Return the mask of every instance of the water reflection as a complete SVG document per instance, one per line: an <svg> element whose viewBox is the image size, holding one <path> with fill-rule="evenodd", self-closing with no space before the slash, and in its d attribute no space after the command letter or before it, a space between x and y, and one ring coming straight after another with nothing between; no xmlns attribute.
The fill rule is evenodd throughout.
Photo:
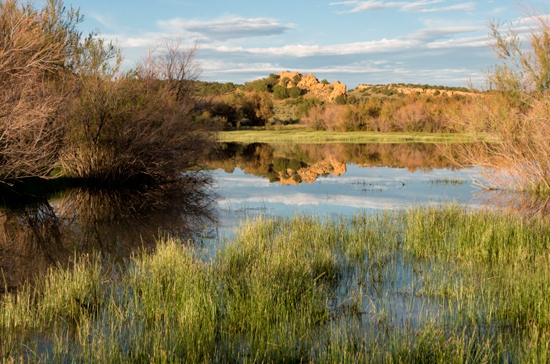
<svg viewBox="0 0 550 364"><path fill-rule="evenodd" d="M184 239L200 237L211 226L215 218L215 197L206 187L210 182L210 178L204 175L196 175L160 186L109 190L83 187L70 189L57 198L36 198L33 202L16 208L8 207L0 207L0 272L5 283L1 284L1 289L13 289L25 281L44 271L51 265L66 264L77 254L100 252L104 258L112 262L120 263L138 248L152 247L159 236L169 234Z"/></svg>
<svg viewBox="0 0 550 364"><path fill-rule="evenodd" d="M484 207L502 210L520 214L526 217L537 217L550 216L550 197L539 196L534 194L521 192L509 192L501 190L483 190L477 194L480 202Z"/></svg>
<svg viewBox="0 0 550 364"><path fill-rule="evenodd" d="M365 167L379 167L404 168L410 171L422 170L427 171L434 169L449 168L456 168L454 164L445 156L453 153L453 146L445 145L412 143L402 144L281 144L272 145L261 143L246 144L232 143L221 143L219 148L210 157L206 164L212 169L221 169L230 174L237 168L242 169L245 173L267 178L271 182L276 182L283 185L296 185L302 183L312 183L320 177L331 175L339 176L347 172L347 163Z"/></svg>

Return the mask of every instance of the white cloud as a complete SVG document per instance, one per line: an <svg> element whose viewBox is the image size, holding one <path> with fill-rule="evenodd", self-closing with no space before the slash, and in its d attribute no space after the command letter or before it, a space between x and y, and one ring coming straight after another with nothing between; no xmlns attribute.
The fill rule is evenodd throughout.
<svg viewBox="0 0 550 364"><path fill-rule="evenodd" d="M390 39L385 39L363 42L359 42L329 45L315 45L293 44L277 47L253 47L247 48L240 46L212 45L205 45L204 48L223 53L245 53L265 56L266 55L284 57L305 57L334 55L343 56L343 55L383 53L400 51L401 52L413 49L427 49L448 48L452 46L459 48L485 46L487 46L488 39L487 35L459 38L450 38L450 36L462 33L467 33L476 32L482 28L471 26L460 27L427 28L420 30L406 37L402 37ZM445 40L438 41L443 38Z"/></svg>
<svg viewBox="0 0 550 364"><path fill-rule="evenodd" d="M409 49L418 45L418 42L411 39L385 39L365 42L359 42L324 46L318 45L293 44L280 47L254 47L250 48L238 47L208 45L204 47L221 52L232 52L247 53L261 55L270 55L294 57L301 57L325 55L343 55L373 53L379 53Z"/></svg>
<svg viewBox="0 0 550 364"><path fill-rule="evenodd" d="M161 28L169 32L178 33L183 31L194 35L199 38L210 40L225 41L225 40L265 36L278 35L294 28L294 24L284 24L275 19L269 18L258 18L226 17L228 16L213 20L205 21L187 20L176 18L165 21L159 21L158 24Z"/></svg>
<svg viewBox="0 0 550 364"><path fill-rule="evenodd" d="M441 38L445 38L449 36L458 34L463 33L467 33L479 31L485 28L474 26L454 26L452 27L446 27L428 28L422 29L412 34L409 38L425 41L430 41Z"/></svg>
<svg viewBox="0 0 550 364"><path fill-rule="evenodd" d="M345 195L332 195L329 199L325 196L320 196L315 194L299 193L288 193L284 194L265 196L251 196L243 198L230 198L222 199L218 202L221 206L241 204L256 204L260 203L275 204L282 204L288 206L316 206L327 205L345 207L379 209L398 209L404 206L402 199L380 198L375 200L367 196ZM408 205L418 205L414 201Z"/></svg>
<svg viewBox="0 0 550 364"><path fill-rule="evenodd" d="M420 0L411 2L397 1L366 0L368 1L345 1L329 3L333 6L347 6L353 8L348 12L378 11L392 8L396 8L400 11L407 12L434 12L457 11L465 11L470 12L475 10L476 4L473 2L469 2L445 6L433 6L435 5L444 3L444 0Z"/></svg>

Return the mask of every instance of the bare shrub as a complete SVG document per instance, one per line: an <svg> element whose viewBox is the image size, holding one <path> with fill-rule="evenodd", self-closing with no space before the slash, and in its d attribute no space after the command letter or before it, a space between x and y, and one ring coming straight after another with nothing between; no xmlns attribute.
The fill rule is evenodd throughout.
<svg viewBox="0 0 550 364"><path fill-rule="evenodd" d="M68 175L111 182L121 182L143 176L148 176L156 180L172 178L185 169L195 165L202 153L206 152L211 144L211 136L206 127L197 123L192 119L193 104L190 90L192 78L196 75L197 67L193 60L195 49L184 50L179 43L168 42L164 49L158 48L151 52L135 73L123 74L117 68L121 58L115 48L97 41L87 46L98 56L89 58L88 62L82 62L88 73L80 77L79 97L73 103L69 123L70 136L62 158L63 169Z"/></svg>
<svg viewBox="0 0 550 364"><path fill-rule="evenodd" d="M346 106L340 105L328 104L326 105L318 105L311 108L307 116L302 120L305 125L315 130L321 130L342 131L346 130L345 121L346 117L344 113Z"/></svg>
<svg viewBox="0 0 550 364"><path fill-rule="evenodd" d="M0 179L47 175L56 162L61 145L63 126L58 120L63 104L71 90L64 80L71 77L70 72L71 61L79 35L74 27L80 20L78 13L64 8L62 1L54 0L47 1L42 9L34 9L33 3L21 4L14 0L0 1Z"/></svg>
<svg viewBox="0 0 550 364"><path fill-rule="evenodd" d="M490 141L469 149L464 149L463 154L470 163L486 167L490 177L491 187L510 188L548 193L550 189L550 78L550 22L547 15L535 14L530 18L536 25L527 36L529 43L528 48L522 45L521 38L513 29L502 33L500 24L490 24L494 40L493 48L502 62L496 66L488 76L488 85L494 91L486 93L464 110L458 122L468 131L474 133L486 133L489 137Z"/></svg>

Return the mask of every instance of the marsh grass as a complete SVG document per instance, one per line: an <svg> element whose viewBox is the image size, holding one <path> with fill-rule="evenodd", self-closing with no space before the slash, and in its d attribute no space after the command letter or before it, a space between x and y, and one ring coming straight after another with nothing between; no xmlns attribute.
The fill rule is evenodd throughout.
<svg viewBox="0 0 550 364"><path fill-rule="evenodd" d="M220 142L257 143L306 143L311 144L334 143L465 143L478 141L484 139L483 134L434 133L408 132L410 133L396 132L368 132L364 131L350 132L324 131L317 131L298 129L290 129L286 130L249 130L223 131L218 133L218 138Z"/></svg>
<svg viewBox="0 0 550 364"><path fill-rule="evenodd" d="M244 362L385 362L389 363L548 362L550 353L550 222L542 219L524 219L508 214L483 211L471 212L455 206L377 214L359 214L351 218L334 219L300 216L289 219L260 218L243 226L232 240L224 243L214 258L201 258L192 247L167 238L160 242L155 252L137 254L121 269L106 269L100 256L79 257L70 268L53 268L33 286L28 285L2 298L0 309L0 354L4 362Z"/></svg>

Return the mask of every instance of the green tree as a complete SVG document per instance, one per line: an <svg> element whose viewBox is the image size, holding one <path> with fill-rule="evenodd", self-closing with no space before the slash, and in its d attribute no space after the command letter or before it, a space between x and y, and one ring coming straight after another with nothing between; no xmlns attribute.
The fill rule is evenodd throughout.
<svg viewBox="0 0 550 364"><path fill-rule="evenodd" d="M273 92L274 98L280 100L285 99L289 97L289 91L286 86L282 85L278 85L274 87L274 91Z"/></svg>
<svg viewBox="0 0 550 364"><path fill-rule="evenodd" d="M288 95L293 98L297 98L301 95L301 91L302 91L300 88L295 86L289 89L288 90Z"/></svg>
<svg viewBox="0 0 550 364"><path fill-rule="evenodd" d="M242 100L242 104L241 108L244 117L249 119L253 124L257 126L261 126L265 125L268 120L273 116L273 102L271 96L266 92L249 92L244 95Z"/></svg>
<svg viewBox="0 0 550 364"><path fill-rule="evenodd" d="M341 94L336 97L334 101L336 104L343 105L347 103L347 98L345 94Z"/></svg>

